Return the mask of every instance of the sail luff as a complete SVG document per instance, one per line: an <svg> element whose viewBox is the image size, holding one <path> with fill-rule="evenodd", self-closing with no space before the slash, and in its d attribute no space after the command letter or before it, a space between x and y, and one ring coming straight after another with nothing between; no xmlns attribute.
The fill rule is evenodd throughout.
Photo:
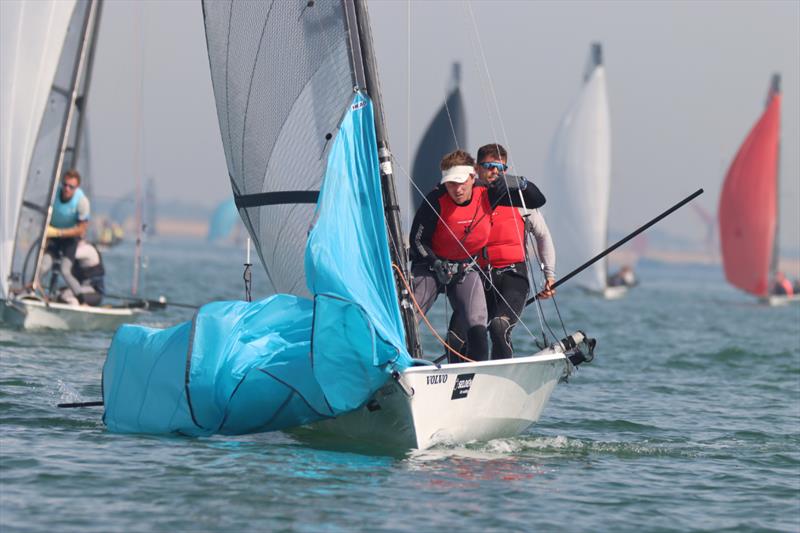
<svg viewBox="0 0 800 533"><path fill-rule="evenodd" d="M780 122L778 125L778 137L776 151L775 190L775 226L769 276L768 283L770 287L774 284L779 267L779 240L780 218L780 163L781 145ZM773 98L780 93L780 74L775 73L772 78L765 108L768 108Z"/></svg>
<svg viewBox="0 0 800 533"><path fill-rule="evenodd" d="M44 224L41 231L39 251L33 275L33 281L34 287L39 287L39 275L46 246L45 231L51 220L53 209L53 204L57 190L56 184L63 172L64 160L69 139L69 133L76 108L76 102L80 79L85 73L86 62L89 49L88 44L96 33L97 9L97 4L96 0L90 0L90 6L82 28L81 45L78 52L78 60L74 72L71 84L71 98L65 121L62 128L60 148L57 154L57 160L54 173L50 183L50 200ZM91 33L89 27L93 27Z"/></svg>
<svg viewBox="0 0 800 533"><path fill-rule="evenodd" d="M5 298L20 288L18 272L14 270L14 259L28 177L41 131L41 124L49 106L51 87L59 65L62 46L77 2L52 0L35 2L0 2L0 66L2 70L0 74L0 113L3 117L0 136L0 297Z"/></svg>
<svg viewBox="0 0 800 533"><path fill-rule="evenodd" d="M607 245L608 212L611 172L611 148L610 115L608 104L605 73L600 46L593 43L579 92L563 116L552 141L545 168L549 197L570 203L570 209L553 211L545 207L548 224L559 252L559 264L568 271L601 252ZM599 261L577 277L578 284L592 291L603 291L607 283L606 261Z"/></svg>
<svg viewBox="0 0 800 533"><path fill-rule="evenodd" d="M392 261L401 271L404 278L410 281L410 273L408 269L408 259L401 230L400 212L393 175L392 158L385 123L380 87L367 6L365 0L353 0L355 3L359 36L367 91L374 105L375 128L386 222L389 235L390 251ZM394 275L406 337L406 346L412 357L419 357L421 353L419 335L410 296L401 281Z"/></svg>
<svg viewBox="0 0 800 533"><path fill-rule="evenodd" d="M589 80L592 73L596 68L602 66L603 62L602 46L601 43L592 43L591 47L590 64L585 75L584 81L587 82ZM602 262L602 269L601 282L604 289L608 286L609 270L609 258L607 255ZM609 245L607 221L607 217L606 216L605 241L603 245L603 249L607 249ZM606 211L608 211L608 200L607 202ZM609 183L609 190L610 188L610 181Z"/></svg>

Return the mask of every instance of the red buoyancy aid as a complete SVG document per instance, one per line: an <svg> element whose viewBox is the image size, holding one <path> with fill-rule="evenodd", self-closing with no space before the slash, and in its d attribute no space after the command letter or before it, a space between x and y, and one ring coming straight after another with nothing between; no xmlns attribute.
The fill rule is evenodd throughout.
<svg viewBox="0 0 800 533"><path fill-rule="evenodd" d="M785 295L790 296L792 296L794 293L793 287L791 283L788 279L784 278L784 279L776 283L780 284L783 288Z"/></svg>
<svg viewBox="0 0 800 533"><path fill-rule="evenodd" d="M447 193L443 194L439 197L440 219L433 234L431 246L436 256L448 260L465 260L480 254L482 249L488 241L491 229L490 205L486 187L473 187L472 200L466 205L460 206L455 203Z"/></svg>
<svg viewBox="0 0 800 533"><path fill-rule="evenodd" d="M525 223L517 207L498 206L492 215L492 227L489 240L486 246L486 254L481 256L479 263L481 267L486 268L489 264L494 268L503 268L513 264L525 261L525 252L524 239Z"/></svg>

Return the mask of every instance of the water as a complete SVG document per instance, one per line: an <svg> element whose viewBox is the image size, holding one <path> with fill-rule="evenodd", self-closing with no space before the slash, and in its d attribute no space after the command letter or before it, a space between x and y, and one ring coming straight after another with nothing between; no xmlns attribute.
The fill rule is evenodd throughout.
<svg viewBox="0 0 800 533"><path fill-rule="evenodd" d="M520 437L390 456L311 447L284 433L196 439L108 434L100 421L101 409L62 410L56 403L100 399L99 375L112 333L21 332L0 327L0 527L3 532L56 530L60 531L275 530L328 531L375 529L408 531L458 527L462 530L755 530L800 531L800 307L766 308L726 286L718 269L647 264L639 272L643 283L624 299L610 302L586 297L566 289L559 292L560 309L570 330L583 329L598 339L598 358L556 389L540 423ZM210 249L204 244L157 242L150 245L147 293L187 304L243 295L239 249ZM105 253L114 274L110 289L121 294L129 284L131 247ZM144 319L150 325L167 325L190 318L191 311L171 308ZM521 328L516 335L518 348L532 350L532 344ZM538 321L531 311L525 321L538 332ZM263 276L256 267L253 284L263 286Z"/></svg>

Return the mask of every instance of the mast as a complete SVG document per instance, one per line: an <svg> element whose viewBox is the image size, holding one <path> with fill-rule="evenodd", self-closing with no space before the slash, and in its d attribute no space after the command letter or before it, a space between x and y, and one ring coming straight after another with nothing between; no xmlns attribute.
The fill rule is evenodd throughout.
<svg viewBox="0 0 800 533"><path fill-rule="evenodd" d="M375 127L386 222L389 235L390 252L393 263L398 266L406 280L410 280L407 253L402 235L397 198L393 175L392 158L386 130L376 62L373 47L368 11L365 0L345 0L348 24L351 34L351 45L355 45L352 31L357 30L358 47L352 46L354 64L359 85L363 74L363 85L374 105ZM421 353L417 325L410 296L401 281L395 275L401 314L405 328L407 349L412 357L419 357ZM355 28L351 25L355 17Z"/></svg>
<svg viewBox="0 0 800 533"><path fill-rule="evenodd" d="M135 216L136 236L131 291L131 295L136 296L138 292L141 273L143 237L143 166L142 162L143 156L143 138L144 134L143 125L144 70L145 51L144 46L144 4L140 4L138 14L138 27L140 51L139 78L137 89L135 109L136 114L135 129L136 138L134 152L135 161L134 168L136 184L135 191Z"/></svg>
<svg viewBox="0 0 800 533"><path fill-rule="evenodd" d="M75 105L79 113L72 147L67 147L67 151L72 153L72 159L68 165L63 165L69 168L75 168L80 156L81 143L85 140L82 135L86 119L86 108L93 68L97 39L97 30L100 22L103 4L103 0L97 0L96 5L96 12L88 48L85 72L82 82L83 89L79 97L76 98Z"/></svg>
<svg viewBox="0 0 800 533"><path fill-rule="evenodd" d="M780 211L780 154L781 150L780 133L779 129L776 155L775 194L775 230L773 238L773 243L768 282L767 294L769 295L772 291L779 265L779 223L780 219L779 215ZM771 79L770 87L764 108L768 108L774 98L780 94L780 85L781 77L780 73L774 73Z"/></svg>
<svg viewBox="0 0 800 533"><path fill-rule="evenodd" d="M69 141L69 133L78 103L78 94L79 82L88 72L93 54L93 45L89 44L96 39L101 0L91 0L89 11L81 30L81 45L78 51L78 60L75 66L69 89L71 101L60 135L59 149L56 155L56 163L54 176L50 183L49 202L40 240L40 244L35 269L33 273L33 286L40 289L39 275L46 245L45 233L52 217L54 200L58 189L56 184L64 171L64 163ZM81 113L78 120L78 125L80 126L83 113ZM76 4L75 10L80 7ZM75 147L79 144L76 140ZM86 86L88 90L88 81Z"/></svg>

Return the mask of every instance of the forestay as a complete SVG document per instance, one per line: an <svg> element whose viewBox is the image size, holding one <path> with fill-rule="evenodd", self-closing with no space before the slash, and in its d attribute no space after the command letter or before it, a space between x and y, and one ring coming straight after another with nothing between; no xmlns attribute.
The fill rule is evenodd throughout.
<svg viewBox="0 0 800 533"><path fill-rule="evenodd" d="M337 415L363 405L394 371L410 365L391 267L381 191L372 101L363 93L352 91L358 84L351 57L361 57L346 41L357 30L344 22L347 2L280 2L270 3L204 3L208 43L220 122L234 194L241 206L251 201L266 205L242 208L243 217L275 286L310 293L313 300L292 294L278 294L259 302L219 302L205 305L191 321L164 331L137 326L124 326L115 334L104 369L105 421L111 431L128 432L203 434L232 434L279 429ZM312 200L296 191L311 193L321 184L317 205L280 203L290 199ZM224 58L237 58L235 67Z"/></svg>
<svg viewBox="0 0 800 533"><path fill-rule="evenodd" d="M605 249L607 242L607 224L610 184L611 158L611 140L605 69L602 63L599 45L594 45L588 69L580 92L562 119L552 142L546 165L546 175L549 197L557 200L555 210L546 211L547 221L557 247L562 270L568 272ZM591 290L604 290L607 277L607 263L603 259L575 277L579 284Z"/></svg>
<svg viewBox="0 0 800 533"><path fill-rule="evenodd" d="M50 199L46 197L52 177L52 159L32 161L35 149L37 154L43 153L43 144L51 143L57 115L64 112L64 97L51 89L60 83L62 70L59 59L72 44L72 39L65 42L69 25L72 37L75 24L69 24L77 2L67 0L27 2L13 0L0 2L0 116L0 254L0 297L8 297L15 238L24 192L44 184L34 197L25 199L46 209ZM22 233L23 244L29 248L40 235L32 227L42 224L41 212L25 209Z"/></svg>

